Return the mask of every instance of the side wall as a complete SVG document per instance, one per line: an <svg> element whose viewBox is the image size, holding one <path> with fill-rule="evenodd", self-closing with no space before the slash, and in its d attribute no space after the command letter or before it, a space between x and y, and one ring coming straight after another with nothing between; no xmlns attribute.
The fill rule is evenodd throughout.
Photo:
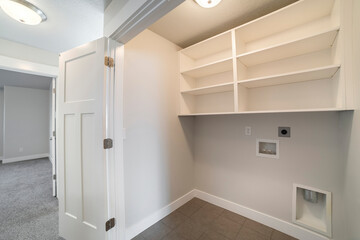
<svg viewBox="0 0 360 240"><path fill-rule="evenodd" d="M46 156L49 152L49 90L44 90L5 86L4 89L5 115L4 122L4 163L11 161L22 160L27 160L21 158L26 158L30 156Z"/></svg>
<svg viewBox="0 0 360 240"><path fill-rule="evenodd" d="M178 47L147 29L125 45L124 100L124 126L126 130L126 138L124 142L124 155L126 222L127 228L132 228L140 222L180 197L194 189L193 180L193 166L192 143L193 119L185 119L181 120L177 117L179 101L178 71Z"/></svg>
<svg viewBox="0 0 360 240"><path fill-rule="evenodd" d="M338 134L339 124L339 113L330 112L328 113L294 113L230 116L197 117L195 121L195 187L200 190L288 222L292 222L292 192L294 183L305 185L333 192L333 236L335 240L344 240L344 204L343 199L344 165L345 160L340 151ZM280 139L280 158L276 159L257 157L256 152L256 138L267 139ZM280 126L291 126L291 138L278 138L276 129ZM246 136L245 132L246 125L252 127L252 136Z"/></svg>
<svg viewBox="0 0 360 240"><path fill-rule="evenodd" d="M345 201L347 221L346 223L347 231L349 235L348 240L358 240L360 237L360 186L360 147L360 91L360 1L356 0L353 0L353 30L352 42L353 48L352 54L353 53L352 63L353 69L352 74L355 82L354 87L354 91L356 96L357 106L357 110L352 114L342 114L342 124L346 130L344 132L345 136L344 143L347 143L347 147L346 152L347 156L346 167L345 194Z"/></svg>
<svg viewBox="0 0 360 240"><path fill-rule="evenodd" d="M4 110L4 89L2 88L0 88L0 160L2 160L3 156L3 139L4 133L3 128Z"/></svg>

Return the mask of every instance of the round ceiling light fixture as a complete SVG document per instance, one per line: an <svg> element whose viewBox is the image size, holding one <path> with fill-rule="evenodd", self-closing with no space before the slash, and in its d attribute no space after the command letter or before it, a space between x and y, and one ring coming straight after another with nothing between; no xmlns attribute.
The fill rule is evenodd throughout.
<svg viewBox="0 0 360 240"><path fill-rule="evenodd" d="M222 1L220 0L196 0L194 1L202 7L205 8L210 8L214 7L220 3Z"/></svg>
<svg viewBox="0 0 360 240"><path fill-rule="evenodd" d="M22 23L30 25L35 25L39 24L47 19L47 18L43 11L42 11L34 5L24 0L0 0L0 6L7 15L8 15L12 18Z"/></svg>

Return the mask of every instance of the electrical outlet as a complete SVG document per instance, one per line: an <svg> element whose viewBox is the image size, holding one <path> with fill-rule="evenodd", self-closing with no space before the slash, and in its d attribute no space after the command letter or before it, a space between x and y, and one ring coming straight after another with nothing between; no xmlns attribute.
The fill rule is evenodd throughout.
<svg viewBox="0 0 360 240"><path fill-rule="evenodd" d="M251 127L247 126L249 127L245 127L245 134L246 136L250 136L251 134Z"/></svg>

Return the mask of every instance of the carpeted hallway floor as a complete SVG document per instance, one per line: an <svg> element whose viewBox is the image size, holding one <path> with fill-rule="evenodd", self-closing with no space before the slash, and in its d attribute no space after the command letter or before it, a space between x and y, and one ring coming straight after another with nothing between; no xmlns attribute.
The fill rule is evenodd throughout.
<svg viewBox="0 0 360 240"><path fill-rule="evenodd" d="M52 196L52 167L50 161L46 158L42 159L6 164L0 164L0 240L61 240L62 238L58 237L58 200Z"/></svg>

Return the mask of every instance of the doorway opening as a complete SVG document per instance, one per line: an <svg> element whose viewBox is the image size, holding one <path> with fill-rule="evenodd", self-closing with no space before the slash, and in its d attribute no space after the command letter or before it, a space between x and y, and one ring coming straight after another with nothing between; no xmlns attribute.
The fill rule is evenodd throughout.
<svg viewBox="0 0 360 240"><path fill-rule="evenodd" d="M55 82L54 78L6 70L0 70L0 154L1 158L0 171L0 199L1 203L0 210L0 239L58 239L58 208L56 180L56 123Z"/></svg>

